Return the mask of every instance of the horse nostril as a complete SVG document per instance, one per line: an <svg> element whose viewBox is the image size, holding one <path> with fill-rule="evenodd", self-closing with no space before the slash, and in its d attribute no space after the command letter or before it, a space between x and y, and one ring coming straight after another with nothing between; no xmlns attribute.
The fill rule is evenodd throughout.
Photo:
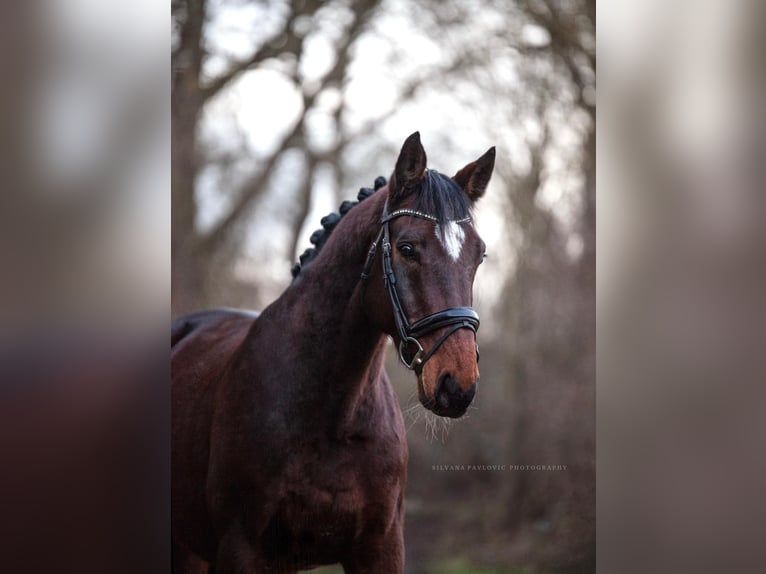
<svg viewBox="0 0 766 574"><path fill-rule="evenodd" d="M459 391L459 387L455 378L451 374L447 372L442 375L439 380L438 389L447 394L450 395L454 394Z"/></svg>
<svg viewBox="0 0 766 574"><path fill-rule="evenodd" d="M453 379L448 373L444 373L440 378L438 382L435 397L438 404L444 409L449 408L450 396L452 392L451 388Z"/></svg>
<svg viewBox="0 0 766 574"><path fill-rule="evenodd" d="M465 410L474 398L476 391L476 383L473 383L470 388L464 390L459 385L456 379L449 373L444 373L439 379L434 396L438 414L449 416L460 416Z"/></svg>
<svg viewBox="0 0 766 574"><path fill-rule="evenodd" d="M437 387L436 394L435 392L437 402L444 408L448 408L450 405L451 399L454 400L454 398L461 394L461 390L455 378L449 373L444 373L440 378Z"/></svg>

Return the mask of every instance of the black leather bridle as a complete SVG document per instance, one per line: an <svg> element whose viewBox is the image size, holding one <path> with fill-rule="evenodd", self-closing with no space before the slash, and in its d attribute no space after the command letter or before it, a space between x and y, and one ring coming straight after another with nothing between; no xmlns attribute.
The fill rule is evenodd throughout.
<svg viewBox="0 0 766 574"><path fill-rule="evenodd" d="M428 315L412 323L408 321L396 289L396 278L392 265L389 223L393 219L404 216L414 217L428 220L438 224L438 219L431 215L410 209L400 209L388 214L388 202L386 199L381 219L381 229L369 250L361 276L361 280L365 286L370 273L379 243L382 245L382 267L385 286L388 293L399 338L399 358L406 367L419 373L426 362L446 340L450 336L456 331L465 327L476 333L480 325L479 316L472 307L452 307ZM426 353L419 339L428 334L446 327L450 327ZM405 355L409 349L415 349L414 355L408 361ZM455 222L465 223L470 221L470 217ZM477 343L476 350L478 362L479 352Z"/></svg>

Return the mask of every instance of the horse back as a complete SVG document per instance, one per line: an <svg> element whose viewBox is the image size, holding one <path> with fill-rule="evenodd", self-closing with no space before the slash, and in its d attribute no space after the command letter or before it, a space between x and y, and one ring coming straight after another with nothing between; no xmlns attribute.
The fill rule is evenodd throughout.
<svg viewBox="0 0 766 574"><path fill-rule="evenodd" d="M260 314L259 312L239 309L223 308L212 309L199 311L178 317L171 324L171 348L175 347L179 342L193 333L209 329L221 328L228 331L227 327L236 329L240 325L244 325L248 328Z"/></svg>
<svg viewBox="0 0 766 574"><path fill-rule="evenodd" d="M229 309L214 309L185 315L175 320L171 327L172 493L174 543L180 544L200 556L210 559L215 551L215 541L206 499L199 494L205 492L210 452L210 433L214 410L216 385L234 357L241 344L257 317L258 313Z"/></svg>

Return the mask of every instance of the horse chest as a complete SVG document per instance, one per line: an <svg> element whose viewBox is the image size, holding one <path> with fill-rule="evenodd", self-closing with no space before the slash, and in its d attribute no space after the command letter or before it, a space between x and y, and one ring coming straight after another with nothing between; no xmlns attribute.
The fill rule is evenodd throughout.
<svg viewBox="0 0 766 574"><path fill-rule="evenodd" d="M351 443L326 444L293 452L281 478L282 484L273 513L263 533L264 547L272 549L274 559L287 556L300 557L298 563L306 565L332 562L347 550L370 523L388 523L387 516L396 511L396 503L404 481L403 461L394 454L393 450L380 442L355 444Z"/></svg>
<svg viewBox="0 0 766 574"><path fill-rule="evenodd" d="M286 504L304 513L321 515L352 516L361 513L369 500L378 496L380 491L389 488L404 479L404 466L401 454L401 446L392 444L390 440L350 441L326 443L296 451L285 467L283 495Z"/></svg>

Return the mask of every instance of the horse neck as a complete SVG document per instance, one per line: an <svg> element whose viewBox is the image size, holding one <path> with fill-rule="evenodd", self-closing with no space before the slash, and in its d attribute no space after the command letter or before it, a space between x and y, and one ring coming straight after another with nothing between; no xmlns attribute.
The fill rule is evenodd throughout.
<svg viewBox="0 0 766 574"><path fill-rule="evenodd" d="M340 421L349 421L357 414L360 406L379 396L379 385L374 385L380 376L385 350L385 335L371 323L364 309L364 288L360 278L369 247L379 232L381 215L387 191L383 189L350 210L341 220L314 261L303 270L281 298L291 320L292 335L299 341L300 355L294 359L303 363L303 372L312 374L307 380L297 382L308 387L319 385L324 401L329 395L337 398Z"/></svg>

